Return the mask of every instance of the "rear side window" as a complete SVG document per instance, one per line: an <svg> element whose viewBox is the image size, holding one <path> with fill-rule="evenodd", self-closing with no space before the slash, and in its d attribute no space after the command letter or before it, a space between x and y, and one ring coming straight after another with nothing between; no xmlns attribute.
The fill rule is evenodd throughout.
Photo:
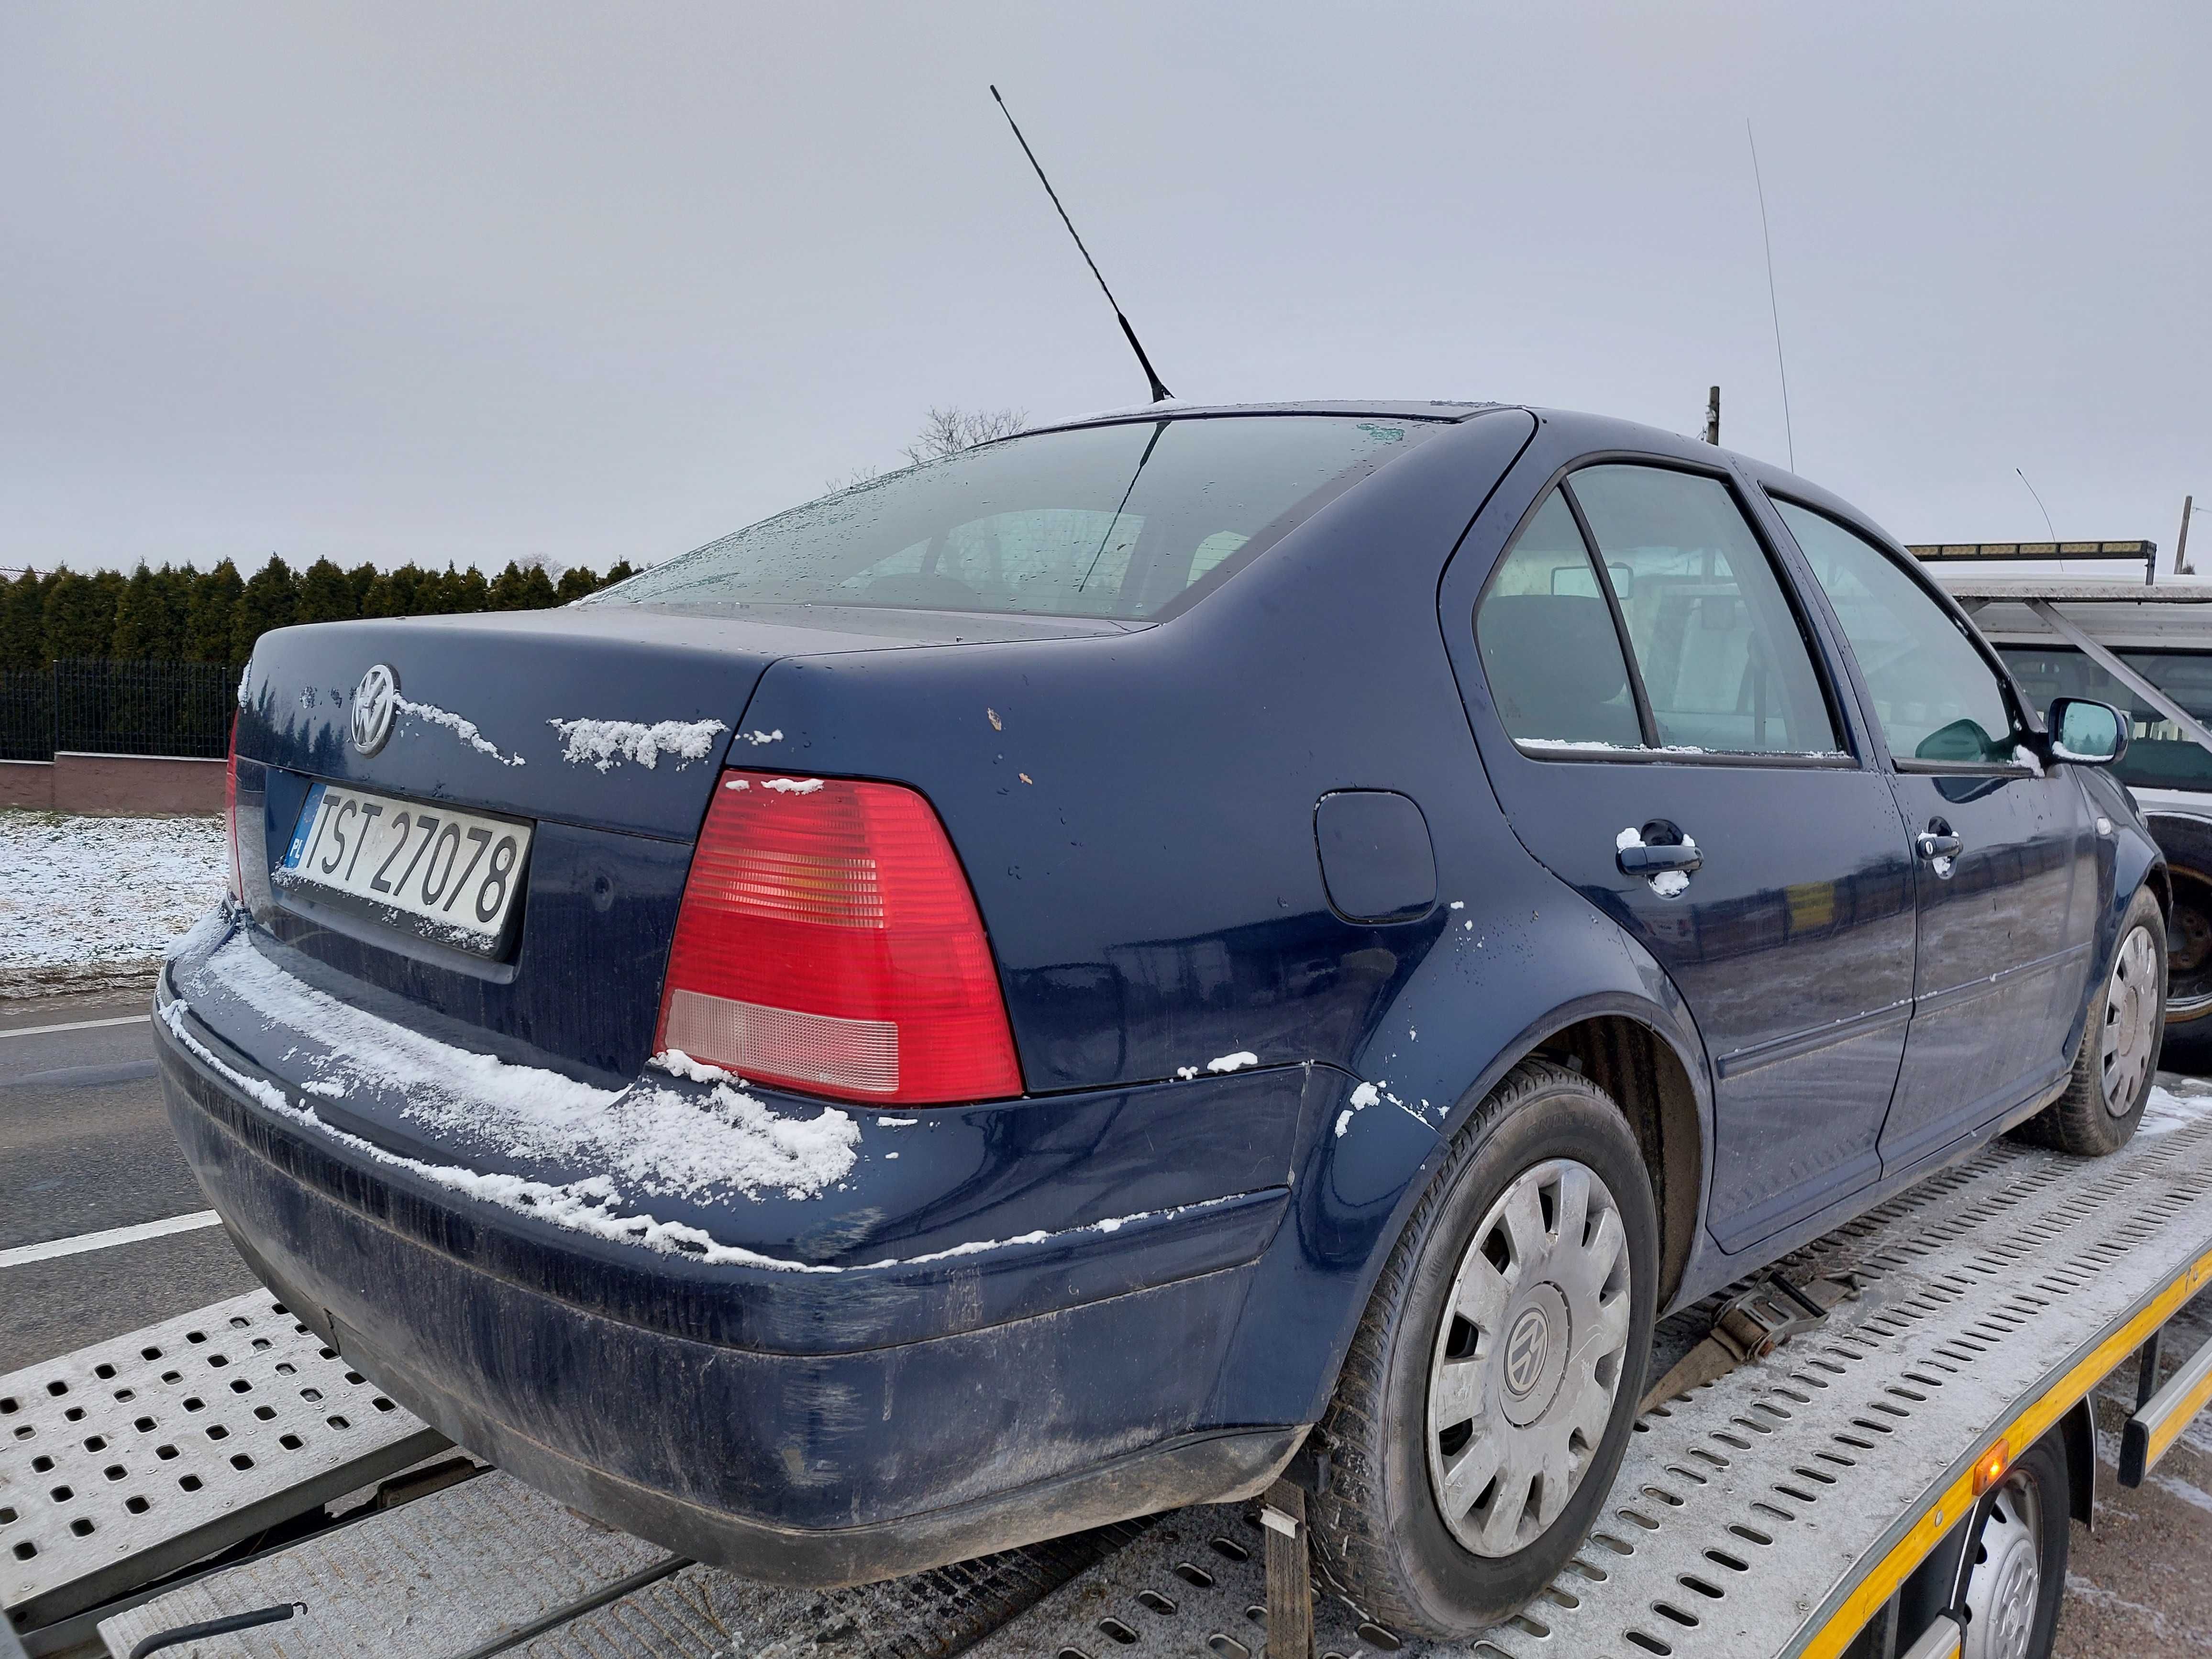
<svg viewBox="0 0 2212 1659"><path fill-rule="evenodd" d="M1607 465L1579 471L1544 501L1495 573L1477 614L1478 645L1501 719L1518 743L1729 754L1831 756L1838 750L1834 724L1797 620L1772 566L1723 483L1703 476L1649 466ZM1630 646L1624 656L1616 617Z"/></svg>
<svg viewBox="0 0 2212 1659"><path fill-rule="evenodd" d="M1627 672L1609 608L1565 498L1554 490L1519 538L1495 574L1477 616L1478 647L1499 716L1515 741L1635 748L1643 741Z"/></svg>
<svg viewBox="0 0 2212 1659"><path fill-rule="evenodd" d="M1771 562L1724 484L1711 477L1646 466L1603 465L1578 471L1568 481L1617 594L1662 745L1741 753L1832 754L1838 747L1835 731L1799 624Z"/></svg>
<svg viewBox="0 0 2212 1659"><path fill-rule="evenodd" d="M1256 556L1341 487L1443 429L1435 422L1332 416L1276 416L1148 421L1023 435L879 477L743 529L596 595L588 603L652 603L705 607L809 605L1140 619L1156 615L1198 584Z"/></svg>
<svg viewBox="0 0 2212 1659"><path fill-rule="evenodd" d="M2015 759L2011 710L1998 678L1955 622L1885 550L1818 512L1778 499L1775 504L1833 607L1866 682L1892 754L1898 760L1931 763L2006 763Z"/></svg>

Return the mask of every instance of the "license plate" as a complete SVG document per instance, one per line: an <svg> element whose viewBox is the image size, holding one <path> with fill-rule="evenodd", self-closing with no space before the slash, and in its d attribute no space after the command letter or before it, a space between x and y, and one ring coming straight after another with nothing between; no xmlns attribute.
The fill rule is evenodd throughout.
<svg viewBox="0 0 2212 1659"><path fill-rule="evenodd" d="M532 835L532 824L320 783L312 787L274 880L279 887L311 900L332 900L442 945L487 956L497 951L523 878Z"/></svg>

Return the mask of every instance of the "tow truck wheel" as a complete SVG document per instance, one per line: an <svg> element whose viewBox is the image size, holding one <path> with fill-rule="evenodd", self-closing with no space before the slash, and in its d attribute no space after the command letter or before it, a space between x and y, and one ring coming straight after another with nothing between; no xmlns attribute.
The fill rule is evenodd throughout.
<svg viewBox="0 0 2212 1659"><path fill-rule="evenodd" d="M2153 1085L2163 1041L2167 969L2165 923L2156 897L2147 887L2138 890L2123 918L2111 966L2090 1000L2077 1058L2065 1091L2057 1101L2021 1127L2020 1137L2081 1156L2105 1156L2119 1150L2132 1138Z"/></svg>
<svg viewBox="0 0 2212 1659"><path fill-rule="evenodd" d="M1979 1534L1970 1547L1970 1571L1964 1599L1967 1617L1960 1648L1961 1659L2044 1659L2052 1650L2063 1591L2069 1543L2069 1485L2063 1450L2048 1436L2014 1464L1986 1504Z"/></svg>
<svg viewBox="0 0 2212 1659"><path fill-rule="evenodd" d="M1546 1061L1516 1066L1462 1127L1382 1271L1318 1432L1331 1460L1328 1489L1311 1508L1315 1542L1325 1567L1357 1606L1392 1630L1447 1639L1468 1636L1511 1615L1553 1577L1586 1535L1613 1479L1631 1431L1650 1346L1657 1265L1656 1207L1638 1143L1616 1104L1586 1078Z"/></svg>

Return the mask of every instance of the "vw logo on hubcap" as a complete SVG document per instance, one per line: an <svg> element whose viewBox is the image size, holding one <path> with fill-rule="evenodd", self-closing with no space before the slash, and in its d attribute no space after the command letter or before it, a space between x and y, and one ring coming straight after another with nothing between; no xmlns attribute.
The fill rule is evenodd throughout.
<svg viewBox="0 0 2212 1659"><path fill-rule="evenodd" d="M1504 1356L1504 1379L1510 1393L1523 1398L1533 1390L1543 1371L1550 1336L1547 1322L1540 1308L1530 1307L1525 1310L1511 1328Z"/></svg>
<svg viewBox="0 0 2212 1659"><path fill-rule="evenodd" d="M394 722L398 689L396 672L387 665L378 664L367 670L356 689L350 714L350 736L356 749L364 756L373 756L386 744Z"/></svg>

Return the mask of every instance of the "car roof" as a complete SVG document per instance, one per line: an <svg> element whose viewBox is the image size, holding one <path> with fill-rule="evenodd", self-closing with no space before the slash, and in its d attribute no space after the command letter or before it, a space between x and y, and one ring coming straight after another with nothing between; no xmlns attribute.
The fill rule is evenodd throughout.
<svg viewBox="0 0 2212 1659"><path fill-rule="evenodd" d="M1497 411L1516 410L1572 433L1593 453L1611 449L1703 465L1718 460L1733 464L1756 484L1844 521L1903 554L1903 544L1859 508L1806 477L1741 452L1709 445L1699 438L1616 416L1521 402L1462 399L1346 398L1208 403L1173 398L1045 422L1009 438L1107 424L1187 418L1316 415L1459 423Z"/></svg>
<svg viewBox="0 0 2212 1659"><path fill-rule="evenodd" d="M1172 398L1047 421L1019 435L1091 425L1163 419L1232 416L1318 415L1411 419L1449 422L1461 421L1487 410L1515 406L1493 401L1444 399L1337 398L1211 403Z"/></svg>

